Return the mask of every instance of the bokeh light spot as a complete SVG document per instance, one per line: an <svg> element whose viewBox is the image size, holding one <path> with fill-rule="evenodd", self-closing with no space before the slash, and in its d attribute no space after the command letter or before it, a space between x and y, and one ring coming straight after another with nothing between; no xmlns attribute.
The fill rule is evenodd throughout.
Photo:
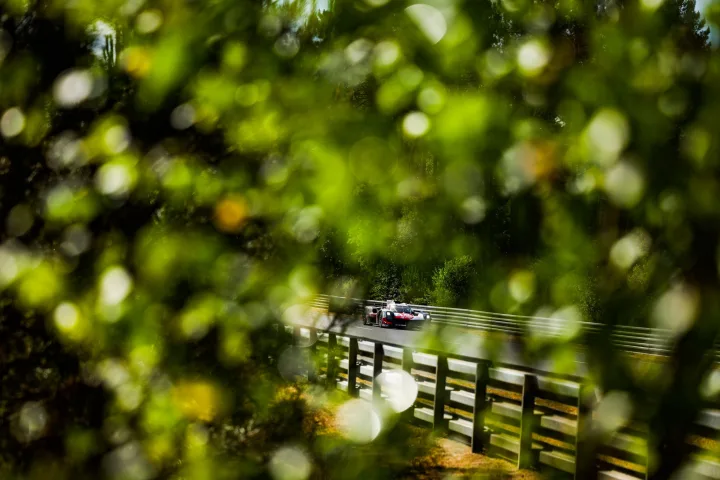
<svg viewBox="0 0 720 480"><path fill-rule="evenodd" d="M65 230L60 248L66 254L72 256L77 256L84 252L89 248L91 241L91 233L82 225L72 225Z"/></svg>
<svg viewBox="0 0 720 480"><path fill-rule="evenodd" d="M103 467L106 477L112 480L149 480L155 477L156 473L154 467L145 456L142 445L135 441L131 441L117 448L103 458Z"/></svg>
<svg viewBox="0 0 720 480"><path fill-rule="evenodd" d="M59 106L67 108L75 107L87 99L92 94L94 81L91 73L86 70L71 70L60 75L55 82L53 90L55 101Z"/></svg>
<svg viewBox="0 0 720 480"><path fill-rule="evenodd" d="M645 187L645 180L641 172L633 165L627 162L620 162L609 169L605 176L604 188L612 202L621 207L629 208L635 206L641 199L644 193Z"/></svg>
<svg viewBox="0 0 720 480"><path fill-rule="evenodd" d="M417 104L425 112L429 114L437 114L442 108L444 106L446 97L444 89L437 87L427 87L422 89L418 95Z"/></svg>
<svg viewBox="0 0 720 480"><path fill-rule="evenodd" d="M549 48L545 43L538 39L534 39L526 42L519 48L517 56L517 62L522 73L528 76L534 76L538 74L543 70L550 60L551 52Z"/></svg>
<svg viewBox="0 0 720 480"><path fill-rule="evenodd" d="M625 147L629 140L629 125L624 115L615 110L607 109L603 109L596 114L590 122L587 129L588 146L591 155L595 158L597 162L603 165L614 163L620 153Z"/></svg>
<svg viewBox="0 0 720 480"><path fill-rule="evenodd" d="M69 302L64 302L56 307L53 318L56 326L61 332L68 333L74 331L79 324L80 318L80 313L76 306Z"/></svg>
<svg viewBox="0 0 720 480"><path fill-rule="evenodd" d="M17 421L14 431L15 437L22 442L28 442L36 440L44 435L48 423L49 417L45 407L39 402L32 401L23 404L18 414Z"/></svg>
<svg viewBox="0 0 720 480"><path fill-rule="evenodd" d="M470 224L476 224L482 221L485 217L487 209L487 205L484 199L479 196L471 196L464 200L461 206L461 211L463 222Z"/></svg>
<svg viewBox="0 0 720 480"><path fill-rule="evenodd" d="M401 52L399 45L394 41L387 40L378 43L375 47L374 52L375 62L377 66L385 68L391 66L399 60Z"/></svg>
<svg viewBox="0 0 720 480"><path fill-rule="evenodd" d="M345 438L355 443L364 444L372 442L379 434L382 428L382 424L380 416L371 404L361 399L353 399L346 402L338 408L335 419L338 428Z"/></svg>
<svg viewBox="0 0 720 480"><path fill-rule="evenodd" d="M154 32L162 25L163 19L162 13L156 9L150 9L139 14L136 20L136 27L137 31L143 34L148 34Z"/></svg>
<svg viewBox="0 0 720 480"><path fill-rule="evenodd" d="M415 4L405 8L405 10L408 15L425 35L428 40L433 44L438 43L445 35L447 31L447 23L443 14L436 8L426 4Z"/></svg>
<svg viewBox="0 0 720 480"><path fill-rule="evenodd" d="M0 249L0 288L3 288L15 280L20 272L20 263L12 249L2 246Z"/></svg>
<svg viewBox="0 0 720 480"><path fill-rule="evenodd" d="M291 58L295 56L300 50L300 44L299 40L295 34L291 33L286 33L277 39L274 46L274 50L279 57L286 58Z"/></svg>
<svg viewBox="0 0 720 480"><path fill-rule="evenodd" d="M216 227L222 231L230 233L235 233L244 225L248 217L249 209L246 201L242 197L236 196L232 196L224 199L217 203L215 209L215 214L214 218Z"/></svg>
<svg viewBox="0 0 720 480"><path fill-rule="evenodd" d="M6 138L11 138L17 136L24 130L26 123L26 119L24 113L16 106L5 111L0 120L0 133Z"/></svg>
<svg viewBox="0 0 720 480"><path fill-rule="evenodd" d="M627 270L639 259L648 253L651 243L651 239L647 232L641 229L637 229L615 242L610 251L610 259L614 265L623 270Z"/></svg>
<svg viewBox="0 0 720 480"><path fill-rule="evenodd" d="M132 289L133 283L132 278L124 268L119 266L115 266L107 269L102 275L100 281L100 300L102 304L110 306L119 304L127 297Z"/></svg>
<svg viewBox="0 0 720 480"><path fill-rule="evenodd" d="M143 397L143 392L141 386L133 382L126 382L118 387L117 392L117 398L118 404L124 411L132 411L137 409L141 404Z"/></svg>
<svg viewBox="0 0 720 480"><path fill-rule="evenodd" d="M352 42L345 50L345 58L352 64L357 64L367 59L371 53L373 48L373 43L367 39L361 38Z"/></svg>
<svg viewBox="0 0 720 480"><path fill-rule="evenodd" d="M95 183L99 192L114 198L119 198L124 196L132 189L134 182L134 173L128 165L120 163L109 163L102 166L98 171L95 178Z"/></svg>
<svg viewBox="0 0 720 480"><path fill-rule="evenodd" d="M185 103L175 108L171 113L170 122L173 127L178 130L184 130L190 127L195 123L196 117L196 113L194 107L187 103Z"/></svg>
<svg viewBox="0 0 720 480"><path fill-rule="evenodd" d="M404 117L403 124L403 130L408 137L417 138L425 135L430 127L430 120L424 113L415 111L417 112L411 112Z"/></svg>
<svg viewBox="0 0 720 480"><path fill-rule="evenodd" d="M80 166L87 161L83 143L74 132L68 131L57 136L52 142L47 154L47 160L50 167L56 170L63 168L68 168Z"/></svg>
<svg viewBox="0 0 720 480"><path fill-rule="evenodd" d="M519 303L524 303L531 299L535 291L535 275L531 272L526 270L522 270L513 273L509 279L508 288L509 292L513 299Z"/></svg>
<svg viewBox="0 0 720 480"><path fill-rule="evenodd" d="M305 451L299 447L291 446L284 446L274 452L269 463L269 470L274 480L306 480L310 475L312 468L311 460Z"/></svg>
<svg viewBox="0 0 720 480"><path fill-rule="evenodd" d="M218 389L213 385L204 381L180 381L173 389L173 400L182 413L189 418L204 421L210 421L218 414L221 407L221 395Z"/></svg>
<svg viewBox="0 0 720 480"><path fill-rule="evenodd" d="M130 47L121 54L121 62L127 72L132 76L140 78L145 77L149 72L152 65L152 61L150 53L144 47Z"/></svg>
<svg viewBox="0 0 720 480"><path fill-rule="evenodd" d="M401 370L387 370L380 373L375 380L379 383L382 392L393 411L399 413L411 408L414 404L418 394L418 386L414 378L408 372Z"/></svg>
<svg viewBox="0 0 720 480"><path fill-rule="evenodd" d="M297 216L292 227L293 234L298 241L302 243L308 243L314 240L320 234L320 223L322 216L322 208L315 206L310 206L301 210Z"/></svg>
<svg viewBox="0 0 720 480"><path fill-rule="evenodd" d="M641 0L641 4L645 10L652 11L656 10L658 8L662 5L663 1L664 0Z"/></svg>
<svg viewBox="0 0 720 480"><path fill-rule="evenodd" d="M616 431L627 424L631 416L633 408L630 397L627 393L620 391L610 391L601 400L597 407L594 419L597 424L597 428L604 434L612 433Z"/></svg>
<svg viewBox="0 0 720 480"><path fill-rule="evenodd" d="M688 330L692 325L697 315L699 306L699 298L696 292L688 286L683 284L676 284L664 293L656 302L652 312L652 319L655 326L661 328L669 330L672 336L679 336Z"/></svg>
<svg viewBox="0 0 720 480"><path fill-rule="evenodd" d="M104 144L110 153L116 154L121 153L129 147L131 139L129 131L125 126L119 125L114 125L107 129L103 137Z"/></svg>

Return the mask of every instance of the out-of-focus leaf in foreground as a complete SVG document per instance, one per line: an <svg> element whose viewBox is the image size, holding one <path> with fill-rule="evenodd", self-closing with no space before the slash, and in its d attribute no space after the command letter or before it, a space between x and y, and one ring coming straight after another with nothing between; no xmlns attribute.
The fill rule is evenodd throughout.
<svg viewBox="0 0 720 480"><path fill-rule="evenodd" d="M0 216L4 222L0 255L0 383L0 473L29 479L51 470L55 478L277 478L396 478L423 449L394 413L382 412L296 383L296 367L310 361L303 348L291 348L275 327L318 293L355 285L357 295L548 317L564 327L562 336L543 338L529 321L525 343L530 354L546 356L563 368L584 322L668 328L673 332L671 378L634 388L632 370L605 337L587 344L592 378L606 390L629 390L636 404L645 402L659 471L672 471L681 461L684 426L703 400L697 386L710 368L704 357L717 335L718 251L718 76L720 60L693 0L585 3L335 0L325 8L317 2L15 1L0 3ZM706 18L716 23L717 6L709 5Z"/></svg>

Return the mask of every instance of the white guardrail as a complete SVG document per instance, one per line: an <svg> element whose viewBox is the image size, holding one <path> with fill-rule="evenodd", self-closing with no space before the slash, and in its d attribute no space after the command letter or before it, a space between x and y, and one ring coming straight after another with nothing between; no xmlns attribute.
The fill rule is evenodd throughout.
<svg viewBox="0 0 720 480"><path fill-rule="evenodd" d="M622 351L654 355L667 355L673 348L675 337L672 330L666 329L619 325L610 327L600 323L576 321L559 318L538 317L423 305L407 304L412 308L430 313L432 323L436 323L508 334L552 338L563 337L567 338L584 337L609 330L612 343ZM310 303L314 307L327 309L329 305L330 295L319 295ZM385 305L384 301L334 297L339 299L350 300L366 305L380 306ZM715 348L715 355L720 357L720 345L716 341Z"/></svg>

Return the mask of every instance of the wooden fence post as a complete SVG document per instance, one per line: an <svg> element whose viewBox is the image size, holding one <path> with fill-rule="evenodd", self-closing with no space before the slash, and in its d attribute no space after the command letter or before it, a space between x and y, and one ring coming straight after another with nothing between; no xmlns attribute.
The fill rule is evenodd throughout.
<svg viewBox="0 0 720 480"><path fill-rule="evenodd" d="M438 355L437 358L435 394L433 410L433 429L437 431L442 431L445 427L444 419L446 398L446 383L448 371L448 366L447 357L443 355Z"/></svg>
<svg viewBox="0 0 720 480"><path fill-rule="evenodd" d="M316 348L317 340L317 332L315 328L309 328L309 346L307 347L309 359L308 372L308 381L312 383L316 383L318 375L318 367L319 367L316 356L317 352Z"/></svg>
<svg viewBox="0 0 720 480"><path fill-rule="evenodd" d="M382 371L383 364L384 358L384 351L383 344L379 342L375 342L374 345L373 370L373 379L372 383L373 395L373 400L378 401L381 397L381 384L376 380Z"/></svg>
<svg viewBox="0 0 720 480"><path fill-rule="evenodd" d="M532 432L534 420L535 399L537 390L537 378L531 374L525 374L522 395L520 435L520 450L518 456L518 468L527 468L531 466L532 462Z"/></svg>
<svg viewBox="0 0 720 480"><path fill-rule="evenodd" d="M487 406L487 386L489 378L489 366L487 362L481 362L476 365L474 398L473 415L473 427L471 443L472 453L479 453L483 450L485 438L484 428L485 424L485 413Z"/></svg>
<svg viewBox="0 0 720 480"><path fill-rule="evenodd" d="M402 359L402 370L412 375L413 361L413 351L409 348L403 348ZM414 417L414 411L415 407L414 404L402 413L401 418L406 421L411 421Z"/></svg>
<svg viewBox="0 0 720 480"><path fill-rule="evenodd" d="M358 340L355 338L350 338L349 341L348 364L348 394L354 397L358 395L358 392L356 387L358 370L359 370L358 359Z"/></svg>
<svg viewBox="0 0 720 480"><path fill-rule="evenodd" d="M402 370L406 371L407 373L412 374L413 360L413 353L411 349L407 348L403 348L402 363Z"/></svg>
<svg viewBox="0 0 720 480"><path fill-rule="evenodd" d="M335 333L328 333L328 359L326 375L326 384L327 388L332 389L336 388L337 380L337 368L338 364L336 356L337 350L337 337Z"/></svg>
<svg viewBox="0 0 720 480"><path fill-rule="evenodd" d="M596 447L594 439L589 435L591 430L592 412L592 398L593 392L589 385L581 383L578 394L577 415L577 428L575 440L576 462L575 461L576 469L574 479L579 480L586 478L595 478L596 472L596 464L595 459Z"/></svg>

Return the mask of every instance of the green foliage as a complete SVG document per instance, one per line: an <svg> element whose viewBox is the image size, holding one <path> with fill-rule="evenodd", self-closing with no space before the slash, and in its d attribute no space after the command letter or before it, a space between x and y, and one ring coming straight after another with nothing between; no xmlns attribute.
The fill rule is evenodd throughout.
<svg viewBox="0 0 720 480"><path fill-rule="evenodd" d="M431 297L437 305L444 306L454 306L463 304L471 301L473 281L476 274L474 263L471 257L466 255L448 261L440 268L435 272L432 278L433 291Z"/></svg>
<svg viewBox="0 0 720 480"><path fill-rule="evenodd" d="M459 2L410 5L400 1L332 1L330 12L312 12L314 3L219 0L208 2L53 0L0 0L0 216L4 230L0 247L0 477L37 478L50 471L55 478L267 478L273 455L291 448L323 478L395 478L407 470L406 432L390 417L380 437L357 454L352 440L328 437L305 425L331 401L303 386L299 394L277 360L294 352L276 332L275 323L291 322L298 308L318 293L336 290L383 298L530 313L577 315L579 320L666 328L673 333L673 373L650 387L634 387L632 370L607 340L587 346L593 376L606 390L630 390L650 426L660 472L667 475L681 463L688 420L705 400L696 388L711 366L705 356L718 334L718 250L720 231L717 101L720 85L720 55L708 45L708 33L691 0L623 2ZM563 356L577 339L561 339L531 353ZM369 464L367 458L387 459L387 465Z"/></svg>

